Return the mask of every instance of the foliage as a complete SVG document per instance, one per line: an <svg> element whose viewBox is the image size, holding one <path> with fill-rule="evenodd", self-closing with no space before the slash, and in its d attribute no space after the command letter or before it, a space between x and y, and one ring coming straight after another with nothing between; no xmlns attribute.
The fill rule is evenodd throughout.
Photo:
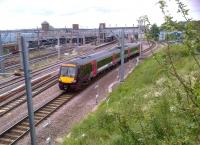
<svg viewBox="0 0 200 145"><path fill-rule="evenodd" d="M185 36L184 37L184 45L189 56L190 54L195 61L197 63L195 64L199 67L198 72L200 68L200 63L195 54L195 51L198 49L199 45L199 36L196 32L193 23L191 23L191 19L189 18L188 17L188 9L186 9L186 5L185 5L179 0L174 0L177 2L178 8L178 13L181 13L187 22L186 23L184 29ZM190 82L191 82L190 78L188 81L183 78L179 74L176 69L174 65L174 61L172 57L171 58L170 46L168 43L167 50L167 59L163 60L159 60L159 63L164 63L163 67L165 67L169 68L168 71L169 73L177 79L184 88L185 90L185 92L190 99L191 102L199 109L200 109L198 104L195 100L196 96L197 97L194 93L193 89ZM166 6L166 1L162 0L159 1L160 5L160 9L161 8L165 19L166 29L172 31L176 30L179 26L178 24L172 21L172 17L168 14L166 13L167 9L166 11L167 4ZM197 76L197 80L198 80L198 78L199 76ZM197 81L196 81L196 83L200 83ZM199 73L200 72L196 73L199 74Z"/></svg>
<svg viewBox="0 0 200 145"><path fill-rule="evenodd" d="M151 27L149 32L152 39L156 41L158 40L159 36L159 31L160 33L159 27L155 24L154 23Z"/></svg>
<svg viewBox="0 0 200 145"><path fill-rule="evenodd" d="M151 25L149 19L147 15L143 15L145 16L140 16L138 20L138 22L140 26L139 26L141 30L145 33L145 37L148 39L152 38L151 37L150 33L148 33L149 30Z"/></svg>
<svg viewBox="0 0 200 145"><path fill-rule="evenodd" d="M96 112L90 114L89 117L73 129L70 137L66 138L63 144L78 145L84 144L91 145L95 144L102 145L119 145L142 144L146 145L167 144L198 144L197 136L199 130L197 120L199 119L200 115L194 120L193 115L188 108L184 108L184 106L180 106L180 102L187 105L187 98L180 99L176 92L173 90L179 90L178 86L180 86L179 82L174 78L168 77L168 73L165 68L158 64L155 58L162 59L167 59L166 50L162 52L154 55L154 57L144 61L144 63L138 66L130 76L126 80L123 84L116 88L106 101L102 104L101 104ZM183 45L177 45L172 47L171 51L177 70L180 71L182 76L186 76L189 74L193 76L198 67L193 65L196 62L185 52L186 48L182 49ZM180 89L180 93L185 94L182 86Z"/></svg>
<svg viewBox="0 0 200 145"><path fill-rule="evenodd" d="M173 90L177 98L178 106L178 110L179 112L183 112L190 117L188 118L192 120L193 120L193 126L196 130L192 133L196 136L195 139L196 143L200 143L199 139L200 127L200 117L199 119L200 111L200 103L199 99L200 93L200 64L199 59L196 53L199 49L200 45L200 36L198 28L198 23L194 21L192 21L191 17L190 19L188 14L189 10L187 9L185 4L184 4L179 0L175 0L177 4L178 8L178 13L182 14L183 18L185 19L185 23L184 24L173 21L173 16L172 18L168 11L167 13L167 2L163 0L159 0L160 7L161 9L165 19L165 23L163 28L167 31L171 31L182 30L184 34L184 39L182 48L185 56L189 56L190 57L194 60L195 64L194 64L197 68L193 75L189 73L187 77L181 75L181 74L176 67L175 65L176 61L177 63L176 56L174 57L171 51L172 46L168 43L166 53L166 55L165 59L157 59L158 63L165 69L168 77L170 81L169 82L166 86L169 90ZM177 83L172 82L175 78L178 82L180 87L177 87ZM170 40L169 36L168 38L167 36L168 40ZM181 52L180 54L177 55L181 55Z"/></svg>

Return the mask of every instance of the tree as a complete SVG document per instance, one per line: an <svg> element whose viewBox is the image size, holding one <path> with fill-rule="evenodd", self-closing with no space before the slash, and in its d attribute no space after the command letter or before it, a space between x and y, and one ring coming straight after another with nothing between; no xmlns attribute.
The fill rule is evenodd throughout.
<svg viewBox="0 0 200 145"><path fill-rule="evenodd" d="M162 26L162 30L163 29L168 32L174 32L172 31L182 30L183 34L183 43L181 46L181 51L177 51L174 55L172 52L172 48L175 47L174 45L167 43L166 53L164 59L160 59L155 57L157 61L165 71L170 81L166 84L167 88L173 92L176 96L177 102L176 106L178 109L178 113L182 112L183 115L191 120L190 124L194 124L193 131L190 127L190 132L195 136L195 140L196 144L200 144L199 133L200 135L200 65L199 56L196 55L197 50L199 49L200 43L200 35L198 27L199 23L192 20L188 14L189 10L186 5L179 0L174 0L177 4L178 8L177 12L181 14L185 20L185 22L178 22L173 20L173 18L167 9L167 0L160 0L159 2L162 12L164 16L165 22ZM186 76L178 70L176 66L177 58L181 58L183 56L188 56L189 60L195 62L195 71L191 72ZM181 141L177 144L186 144Z"/></svg>
<svg viewBox="0 0 200 145"><path fill-rule="evenodd" d="M190 120L190 123L183 127L186 128L192 124L193 126L192 128L188 128L188 133L193 135L193 140L188 140L188 142L184 140L188 136L182 132L181 133L181 140L176 140L177 138L174 140L174 144L190 144L190 141L197 144L200 144L200 136L199 138L200 132L200 56L196 54L198 50L200 51L200 21L195 21L191 19L188 13L189 11L183 3L179 0L174 0L177 4L178 8L177 12L182 15L185 20L186 21L180 22L175 21L170 13L167 4L172 0L159 0L159 4L165 20L161 27L161 31L166 31L169 35L167 35L167 42L166 40L167 45L164 54L160 55L153 54L155 59L159 64L162 70L166 75L169 81L165 82L163 88L172 93L174 97L175 102L171 105L176 108L177 108L176 113L182 116L182 118ZM187 75L179 70L176 64L183 57L187 57L190 62L194 62L194 66L190 68L191 71ZM171 33L169 32L175 32L180 30L183 34L183 44L179 45L170 44L169 41L178 34L174 35L170 35ZM146 37L148 41L155 38L156 30L157 31L155 26L151 25L149 21L148 26L151 26L150 29L146 29ZM172 141L173 143L173 138L167 137L169 142ZM163 101L167 104L169 103L167 99ZM167 118L164 113L162 117ZM173 129L176 129L176 124L175 126ZM167 126L171 126L168 123ZM166 132L169 130L165 130Z"/></svg>
<svg viewBox="0 0 200 145"><path fill-rule="evenodd" d="M158 26L155 24L153 24L150 29L150 32L149 32L152 39L156 41L158 40L160 31Z"/></svg>

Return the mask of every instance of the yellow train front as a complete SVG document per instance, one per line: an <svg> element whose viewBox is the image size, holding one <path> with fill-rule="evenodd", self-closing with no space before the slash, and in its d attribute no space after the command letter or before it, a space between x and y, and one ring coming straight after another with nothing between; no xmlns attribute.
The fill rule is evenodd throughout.
<svg viewBox="0 0 200 145"><path fill-rule="evenodd" d="M62 90L68 90L70 87L78 85L77 84L77 65L75 64L68 63L70 64L62 64L60 68L59 77L59 88Z"/></svg>

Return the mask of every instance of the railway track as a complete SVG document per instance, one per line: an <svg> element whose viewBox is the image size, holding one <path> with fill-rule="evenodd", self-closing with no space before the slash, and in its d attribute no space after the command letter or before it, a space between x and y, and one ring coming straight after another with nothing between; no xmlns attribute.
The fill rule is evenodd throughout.
<svg viewBox="0 0 200 145"><path fill-rule="evenodd" d="M22 90L22 88L19 88L17 92L11 92L5 95L0 95L0 116L2 116L9 112L20 105L26 101L25 92L25 86ZM37 84L33 83L32 86L33 86L32 88L33 92L34 90L33 97L41 93L45 90L54 85L57 83L57 76L54 76L49 79L45 80L43 80ZM24 79L23 78L19 78L19 79L7 81L5 84L1 84L0 88L2 89L8 86L8 85L12 85L22 81L24 81ZM38 75L36 74L32 75L34 76ZM55 66L50 66L53 67ZM13 95L16 94L18 95ZM56 65L58 65L57 63ZM49 67L48 69L50 69Z"/></svg>
<svg viewBox="0 0 200 145"><path fill-rule="evenodd" d="M54 57L54 56L58 55L58 52L54 50L54 51L51 52L46 54L43 54L39 56L37 56L30 58L30 62L31 64L34 63L38 62L45 59L46 58ZM7 70L13 68L19 67L20 65L20 64L19 60L14 60L12 61L8 61L4 63L6 64L4 64L6 68L5 69ZM61 53L68 53L73 50L71 49L66 50L68 51L61 51ZM18 57L20 57L19 55Z"/></svg>
<svg viewBox="0 0 200 145"><path fill-rule="evenodd" d="M142 53L145 53L151 50L156 46L156 42L154 41L150 41L151 44L150 47L144 50L142 50Z"/></svg>
<svg viewBox="0 0 200 145"><path fill-rule="evenodd" d="M15 85L16 85L16 83L24 82L24 77L22 76L18 76L20 77L16 77L11 80L6 81L1 83L0 85L0 89L3 89L10 86ZM56 67L61 64L61 62L59 63L51 65L53 66L46 67L42 69L32 72L32 78L37 76L38 75L42 73L47 72L55 67ZM63 60L62 64L64 62Z"/></svg>
<svg viewBox="0 0 200 145"><path fill-rule="evenodd" d="M13 97L12 99L8 101L3 104L1 104L0 109L0 117L4 115L17 107L23 103L26 102L26 95L25 97L26 93L24 88L21 92L17 93L17 96ZM54 85L58 82L58 75L54 75L56 76L52 76L52 77L41 82L33 85L32 89L33 93L32 92L32 97L34 97L46 90Z"/></svg>
<svg viewBox="0 0 200 145"><path fill-rule="evenodd" d="M52 52L48 54L44 54L40 56L34 57L30 59L30 64L33 64L41 61L45 59L46 58L53 57L59 54L57 53L59 52L55 51L53 52ZM7 70L19 67L20 66L19 61L12 61L10 62L6 62L5 65L6 66L5 70ZM99 49L103 47L107 46L111 44L116 43L116 41L112 41L112 42L98 46L95 48L93 49ZM60 52L63 53L68 53L73 50L71 49L66 51Z"/></svg>
<svg viewBox="0 0 200 145"><path fill-rule="evenodd" d="M0 145L10 145L15 143L22 138L25 134L29 132L29 127L28 116L27 116L23 118L18 122L6 130L1 134L0 135ZM52 100L48 102L44 105L38 109L34 111L35 120L35 124L36 126L45 119L58 109L63 105L68 102L71 98L75 96L75 94L67 95L60 94L59 96ZM154 42L150 47L142 51L145 52L150 51L152 48L156 46L156 45Z"/></svg>
<svg viewBox="0 0 200 145"><path fill-rule="evenodd" d="M3 84L0 84L0 89L2 89L12 85L16 85L14 84L24 81L24 78L20 77L22 78L17 78L13 80L8 81ZM46 70L47 69L43 69L46 71L52 69L54 67L56 67L60 64L55 64L55 66L52 66ZM147 49L143 50L143 53L147 51L153 47L154 47L153 43L154 44L153 42L152 45ZM36 72L35 71L32 77L36 76L37 75L39 74ZM40 69L40 73L43 73L41 71ZM1 109L0 111L1 113Z"/></svg>
<svg viewBox="0 0 200 145"><path fill-rule="evenodd" d="M22 119L16 124L11 127L5 131L0 135L0 145L10 145L15 143L27 133L29 132L29 127L28 116L27 116ZM50 115L57 110L63 105L71 99L75 95L65 95L61 94L56 98L50 101L46 104L41 107L34 112L34 116L35 124L36 126Z"/></svg>
<svg viewBox="0 0 200 145"><path fill-rule="evenodd" d="M116 46L116 42L114 42L110 44L106 44L101 46L96 47L96 49L89 52L86 52L78 56L75 56L63 61L60 61L56 63L49 66L47 66L39 70L32 72L32 77L34 77L42 73L47 72L52 69L56 68L57 67L61 64L65 62L75 58L78 57L90 54L96 51L101 51L100 47L101 48L108 49L108 47L109 47L113 46L112 47ZM17 83L24 82L24 78L23 76L21 77L16 77L11 80L7 80L7 81L1 83L0 85L0 89L3 89L8 87L13 86Z"/></svg>
<svg viewBox="0 0 200 145"><path fill-rule="evenodd" d="M8 100L10 101L3 104L1 102L0 107L0 116L1 116L9 112L18 106L26 101L25 94L25 89L23 90L18 90L21 91L17 93L18 95L11 100ZM43 81L38 84L33 85L33 91L36 93L33 93L33 97L37 95L47 89L51 86L52 86L57 83L56 76L53 77L47 80ZM20 81L24 81L22 80L17 80ZM6 98L8 98L7 96Z"/></svg>

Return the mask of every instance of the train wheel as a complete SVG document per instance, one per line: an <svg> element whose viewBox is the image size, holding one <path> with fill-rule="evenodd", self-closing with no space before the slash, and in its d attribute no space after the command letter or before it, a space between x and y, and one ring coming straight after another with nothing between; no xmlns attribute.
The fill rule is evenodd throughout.
<svg viewBox="0 0 200 145"><path fill-rule="evenodd" d="M64 87L59 85L59 89L62 90L64 90Z"/></svg>
<svg viewBox="0 0 200 145"><path fill-rule="evenodd" d="M64 90L64 85L61 83L59 83L59 88L60 90Z"/></svg>
<svg viewBox="0 0 200 145"><path fill-rule="evenodd" d="M69 90L69 86L68 85L64 85L63 87L65 91Z"/></svg>

